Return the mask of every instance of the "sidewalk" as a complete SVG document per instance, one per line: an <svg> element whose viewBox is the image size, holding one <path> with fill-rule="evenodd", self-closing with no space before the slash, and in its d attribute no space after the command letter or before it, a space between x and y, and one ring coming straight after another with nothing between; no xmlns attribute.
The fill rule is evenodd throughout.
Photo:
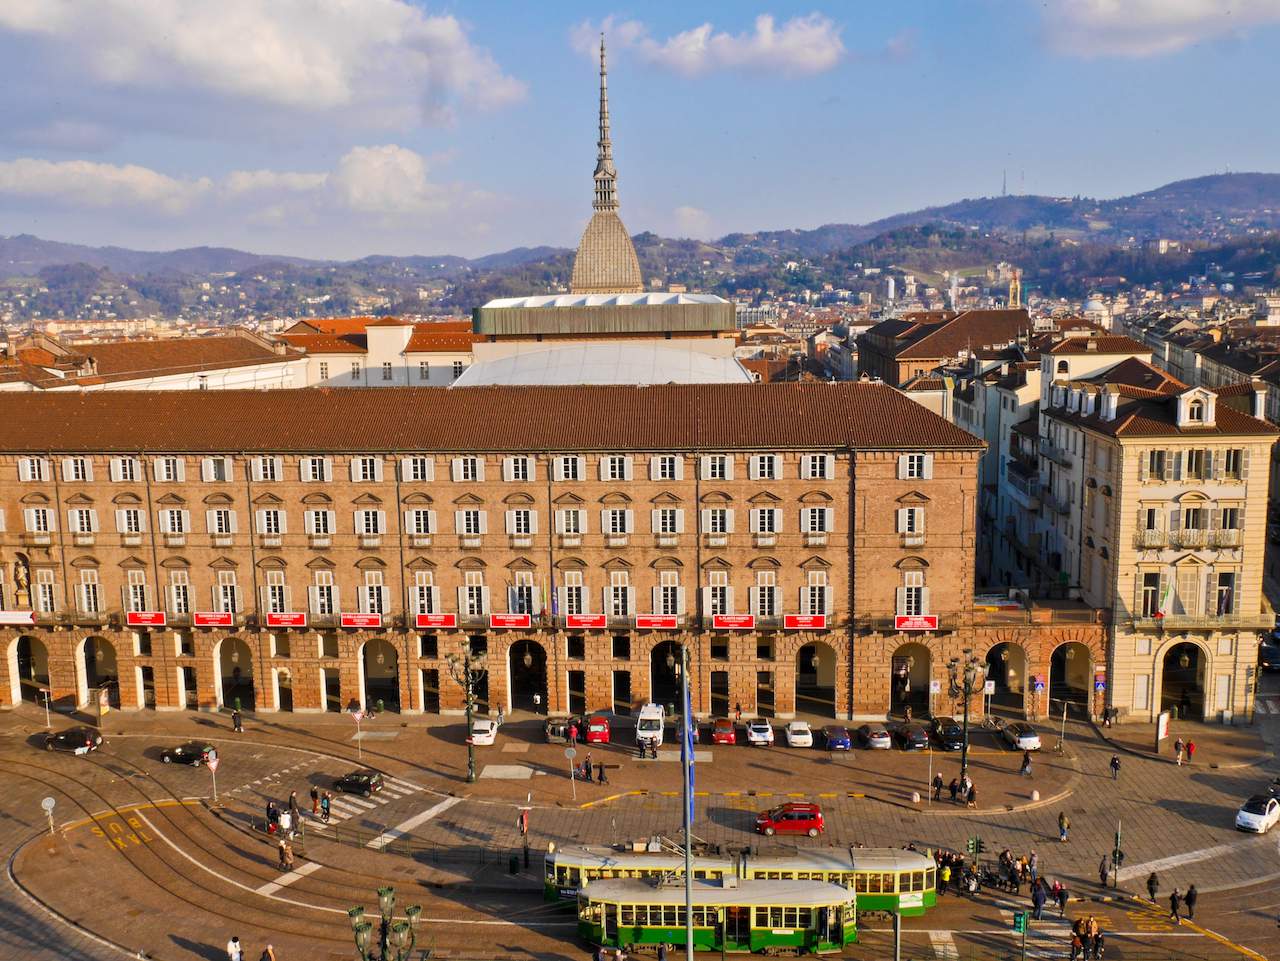
<svg viewBox="0 0 1280 961"><path fill-rule="evenodd" d="M1230 726L1221 724L1190 721L1170 721L1168 738L1162 740L1157 752L1155 742L1156 725L1125 723L1108 728L1096 726L1097 733L1111 746L1123 752L1174 763L1174 745L1178 738L1195 744L1194 758L1190 762L1193 767L1224 769L1242 768L1270 761L1272 757L1257 725Z"/></svg>

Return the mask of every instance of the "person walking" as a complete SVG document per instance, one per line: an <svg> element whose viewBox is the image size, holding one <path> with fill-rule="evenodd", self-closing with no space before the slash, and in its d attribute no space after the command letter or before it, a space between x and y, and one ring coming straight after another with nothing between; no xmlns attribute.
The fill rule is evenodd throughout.
<svg viewBox="0 0 1280 961"><path fill-rule="evenodd" d="M957 802L959 790L959 782L957 778L953 777L948 787L951 803L955 804Z"/></svg>
<svg viewBox="0 0 1280 961"><path fill-rule="evenodd" d="M576 744L578 740L578 729L576 721L571 723L568 730L569 742L572 744Z"/></svg>
<svg viewBox="0 0 1280 961"><path fill-rule="evenodd" d="M1032 849L1028 861L1028 870L1031 880L1034 881L1038 879L1038 854Z"/></svg>
<svg viewBox="0 0 1280 961"><path fill-rule="evenodd" d="M1157 874L1153 870L1150 874L1146 882L1146 886L1149 894L1149 898L1154 904L1159 888L1159 884Z"/></svg>
<svg viewBox="0 0 1280 961"><path fill-rule="evenodd" d="M1187 755L1187 763L1189 767L1192 762L1196 748L1194 741L1188 740L1186 747Z"/></svg>
<svg viewBox="0 0 1280 961"><path fill-rule="evenodd" d="M289 799L289 811L295 826L301 823L300 810L296 790L292 790Z"/></svg>
<svg viewBox="0 0 1280 961"><path fill-rule="evenodd" d="M1056 898L1060 912L1060 917L1064 917L1066 908L1069 901L1069 893L1068 889L1065 885L1059 884L1056 894Z"/></svg>
<svg viewBox="0 0 1280 961"><path fill-rule="evenodd" d="M276 834L279 829L280 817L280 812L273 800L269 800L266 809L267 823L267 830L269 834Z"/></svg>
<svg viewBox="0 0 1280 961"><path fill-rule="evenodd" d="M970 784L966 797L966 807L971 808L976 808L976 800L977 796L975 787Z"/></svg>
<svg viewBox="0 0 1280 961"><path fill-rule="evenodd" d="M293 821L290 811L286 810L279 813L279 834L281 838L292 838Z"/></svg>
<svg viewBox="0 0 1280 961"><path fill-rule="evenodd" d="M933 792L933 799L935 802L940 801L941 794L944 787L944 780L941 773L936 773L932 782Z"/></svg>
<svg viewBox="0 0 1280 961"><path fill-rule="evenodd" d="M272 944L267 944L264 949L258 961L277 961Z"/></svg>
<svg viewBox="0 0 1280 961"><path fill-rule="evenodd" d="M320 800L320 805L321 819L325 824L329 823L330 819L332 798L330 792L325 791Z"/></svg>
<svg viewBox="0 0 1280 961"><path fill-rule="evenodd" d="M233 726L233 732L238 733L243 733L243 729L242 716L240 710L238 708L233 709L231 717Z"/></svg>
<svg viewBox="0 0 1280 961"><path fill-rule="evenodd" d="M742 710L740 702L735 702L735 722L741 723L742 718Z"/></svg>
<svg viewBox="0 0 1280 961"><path fill-rule="evenodd" d="M1072 930L1070 936L1070 961L1078 961L1082 958L1084 951L1083 941L1080 932Z"/></svg>
<svg viewBox="0 0 1280 961"><path fill-rule="evenodd" d="M596 764L597 778L597 784L604 785L608 783L606 776L606 765L602 763Z"/></svg>
<svg viewBox="0 0 1280 961"><path fill-rule="evenodd" d="M295 864L295 858L293 849L291 843L285 842L284 847L284 867L286 871L292 871Z"/></svg>
<svg viewBox="0 0 1280 961"><path fill-rule="evenodd" d="M244 957L242 945L238 936L233 936L229 941L226 947L228 961L243 961Z"/></svg>
<svg viewBox="0 0 1280 961"><path fill-rule="evenodd" d="M938 874L938 883L937 887L939 896L945 895L951 878L951 868L949 862L944 862Z"/></svg>
<svg viewBox="0 0 1280 961"><path fill-rule="evenodd" d="M1085 944L1086 952L1089 957L1097 957L1097 953L1099 948L1100 934L1100 925L1097 919L1094 915L1089 915L1085 927Z"/></svg>
<svg viewBox="0 0 1280 961"><path fill-rule="evenodd" d="M309 794L312 805L312 815L315 816L319 814L319 790L317 786L313 785L310 790Z"/></svg>
<svg viewBox="0 0 1280 961"><path fill-rule="evenodd" d="M589 782L592 780L593 766L590 752L588 752L585 757L583 765L585 776L585 780Z"/></svg>
<svg viewBox="0 0 1280 961"><path fill-rule="evenodd" d="M1070 822L1064 810L1058 814L1058 825L1060 842L1064 843L1068 841L1069 837Z"/></svg>
<svg viewBox="0 0 1280 961"><path fill-rule="evenodd" d="M1101 858L1099 866L1099 877L1100 885L1105 888L1107 884L1107 880L1110 870L1108 856L1105 852Z"/></svg>
<svg viewBox="0 0 1280 961"><path fill-rule="evenodd" d="M1031 896L1033 908L1033 920L1042 921L1043 909L1047 899L1046 893L1042 884L1038 880L1032 885Z"/></svg>
<svg viewBox="0 0 1280 961"><path fill-rule="evenodd" d="M1182 903L1182 894L1176 886L1169 898L1170 908L1170 920L1174 921L1179 926L1181 922L1180 911Z"/></svg>
<svg viewBox="0 0 1280 961"><path fill-rule="evenodd" d="M657 953L657 961L667 961L668 952L666 943L665 942L659 945Z"/></svg>
<svg viewBox="0 0 1280 961"><path fill-rule="evenodd" d="M1121 765L1121 761L1118 754L1113 754L1110 761L1110 768L1113 781L1118 781L1118 776Z"/></svg>
<svg viewBox="0 0 1280 961"><path fill-rule="evenodd" d="M286 870L286 843L283 837L281 837L278 842L278 866L279 870L284 871Z"/></svg>
<svg viewBox="0 0 1280 961"><path fill-rule="evenodd" d="M1020 771L1020 776L1027 777L1032 777L1031 758L1031 754L1029 750L1024 750Z"/></svg>
<svg viewBox="0 0 1280 961"><path fill-rule="evenodd" d="M1188 920L1194 920L1194 914L1195 906L1198 896L1197 887L1193 884L1189 886L1184 898L1184 903L1186 910L1186 915Z"/></svg>
<svg viewBox="0 0 1280 961"><path fill-rule="evenodd" d="M1182 766L1185 747L1183 740L1179 737L1175 742L1174 746L1175 758L1177 766Z"/></svg>

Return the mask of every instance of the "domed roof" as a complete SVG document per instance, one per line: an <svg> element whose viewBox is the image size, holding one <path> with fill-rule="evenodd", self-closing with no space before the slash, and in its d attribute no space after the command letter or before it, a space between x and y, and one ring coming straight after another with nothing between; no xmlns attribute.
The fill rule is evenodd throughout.
<svg viewBox="0 0 1280 961"><path fill-rule="evenodd" d="M572 293L637 293L643 291L643 282L635 248L619 216L612 210L596 210L582 236L575 258L570 287Z"/></svg>

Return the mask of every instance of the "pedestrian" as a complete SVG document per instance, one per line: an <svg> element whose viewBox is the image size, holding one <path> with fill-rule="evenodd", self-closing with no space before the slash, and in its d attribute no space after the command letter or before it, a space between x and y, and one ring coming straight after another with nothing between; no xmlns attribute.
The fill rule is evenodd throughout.
<svg viewBox="0 0 1280 961"><path fill-rule="evenodd" d="M1170 919L1179 925L1181 921L1180 910L1182 903L1182 894L1176 886L1169 898L1170 908Z"/></svg>
<svg viewBox="0 0 1280 961"><path fill-rule="evenodd" d="M284 866L286 871L292 871L295 864L295 858L292 845L286 842L284 845Z"/></svg>
<svg viewBox="0 0 1280 961"><path fill-rule="evenodd" d="M570 724L568 732L570 744L576 743L578 738L578 730L576 722Z"/></svg>
<svg viewBox="0 0 1280 961"><path fill-rule="evenodd" d="M269 834L274 834L279 830L280 814L279 810L276 806L274 800L269 800L266 808L267 824L267 830Z"/></svg>
<svg viewBox="0 0 1280 961"><path fill-rule="evenodd" d="M1117 781L1121 763L1120 758L1118 754L1113 754L1110 761L1110 768L1113 781Z"/></svg>
<svg viewBox="0 0 1280 961"><path fill-rule="evenodd" d="M735 722L741 722L742 718L742 711L740 702L735 702Z"/></svg>
<svg viewBox="0 0 1280 961"><path fill-rule="evenodd" d="M971 785L968 790L966 800L966 806L969 808L976 808L976 789Z"/></svg>
<svg viewBox="0 0 1280 961"><path fill-rule="evenodd" d="M292 790L289 799L289 810L294 826L300 824L301 820L299 807L296 790Z"/></svg>
<svg viewBox="0 0 1280 961"><path fill-rule="evenodd" d="M904 708L904 723L910 724L912 720L912 710L909 705Z"/></svg>
<svg viewBox="0 0 1280 961"><path fill-rule="evenodd" d="M1056 893L1056 897L1060 911L1060 917L1064 917L1066 908L1069 901L1069 895L1068 888L1064 885L1060 884Z"/></svg>
<svg viewBox="0 0 1280 961"><path fill-rule="evenodd" d="M233 726L233 732L239 733L243 733L242 715L238 708L233 710L231 715Z"/></svg>
<svg viewBox="0 0 1280 961"><path fill-rule="evenodd" d="M283 837L281 837L278 842L278 864L279 870L284 871L286 870L286 843Z"/></svg>
<svg viewBox="0 0 1280 961"><path fill-rule="evenodd" d="M1159 884L1157 874L1153 870L1150 874L1146 882L1146 886L1149 894L1149 898L1154 904L1159 888Z"/></svg>
<svg viewBox="0 0 1280 961"><path fill-rule="evenodd" d="M1031 758L1031 754L1029 750L1024 750L1020 772L1020 776L1028 777L1032 777Z"/></svg>
<svg viewBox="0 0 1280 961"><path fill-rule="evenodd" d="M597 947L597 948L593 955L593 961L605 961L605 955L604 948L602 945Z"/></svg>
<svg viewBox="0 0 1280 961"><path fill-rule="evenodd" d="M941 794L944 787L944 780L941 773L936 773L932 782L933 790L933 799L935 802L940 800Z"/></svg>
<svg viewBox="0 0 1280 961"><path fill-rule="evenodd" d="M667 946L665 942L659 945L657 953L657 961L667 961Z"/></svg>
<svg viewBox="0 0 1280 961"><path fill-rule="evenodd" d="M1034 881L1038 878L1038 854L1033 850L1030 854L1028 862L1028 868L1031 879Z"/></svg>
<svg viewBox="0 0 1280 961"><path fill-rule="evenodd" d="M1060 840L1063 843L1068 842L1069 836L1070 821L1063 810L1058 817L1058 825Z"/></svg>
<svg viewBox="0 0 1280 961"><path fill-rule="evenodd" d="M1189 886L1184 898L1184 903L1186 910L1186 915L1188 920L1194 920L1194 915L1195 905L1198 897L1198 893L1194 884Z"/></svg>
<svg viewBox="0 0 1280 961"><path fill-rule="evenodd" d="M592 761L589 751L586 755L583 765L583 769L585 774L585 780L589 782L592 780Z"/></svg>
<svg viewBox="0 0 1280 961"><path fill-rule="evenodd" d="M1092 957L1096 957L1099 948L1100 936L1100 924L1094 915L1090 915L1086 921L1085 930L1085 945L1087 954Z"/></svg>
<svg viewBox="0 0 1280 961"><path fill-rule="evenodd" d="M1100 885L1105 888L1110 870L1108 855L1104 853L1099 864L1099 875Z"/></svg>
<svg viewBox="0 0 1280 961"><path fill-rule="evenodd" d="M1175 741L1174 748L1176 764L1181 767L1183 763L1183 756L1185 747L1183 741L1180 737Z"/></svg>
<svg viewBox="0 0 1280 961"><path fill-rule="evenodd" d="M331 806L332 798L330 792L326 791L322 796L320 801L321 819L325 824L329 823L330 819Z"/></svg>
<svg viewBox="0 0 1280 961"><path fill-rule="evenodd" d="M938 892L940 896L945 894L951 878L951 869L949 863L944 862L938 876L939 880L938 887Z"/></svg>
<svg viewBox="0 0 1280 961"><path fill-rule="evenodd" d="M243 961L244 958L242 945L238 936L233 936L229 941L226 947L228 961Z"/></svg>
<svg viewBox="0 0 1280 961"><path fill-rule="evenodd" d="M1078 961L1082 956L1084 947L1081 935L1078 931L1072 930L1070 937L1070 961Z"/></svg>
<svg viewBox="0 0 1280 961"><path fill-rule="evenodd" d="M274 953L273 947L271 944L267 944L264 949L258 961L276 961L276 957Z"/></svg>
<svg viewBox="0 0 1280 961"><path fill-rule="evenodd" d="M603 785L608 783L606 775L606 765L601 763L596 766L597 774L597 783Z"/></svg>
<svg viewBox="0 0 1280 961"><path fill-rule="evenodd" d="M957 803L957 801L959 790L959 780L953 776L948 787L950 796L951 803Z"/></svg>
<svg viewBox="0 0 1280 961"><path fill-rule="evenodd" d="M279 813L279 833L282 838L287 838L292 837L292 826L293 824L292 817L289 811L286 810Z"/></svg>
<svg viewBox="0 0 1280 961"><path fill-rule="evenodd" d="M1038 882L1033 885L1031 894L1034 911L1033 920L1037 921L1042 920L1043 909L1047 899L1047 894L1043 885Z"/></svg>
<svg viewBox="0 0 1280 961"><path fill-rule="evenodd" d="M499 706L496 719L498 727L501 727L505 721L505 710L503 706ZM537 703L537 699L535 699L535 704ZM536 697L540 699L540 695Z"/></svg>
<svg viewBox="0 0 1280 961"><path fill-rule="evenodd" d="M312 805L312 816L318 815L319 811L319 790L317 786L313 785L309 792Z"/></svg>
<svg viewBox="0 0 1280 961"><path fill-rule="evenodd" d="M1093 957L1094 961L1101 961L1104 953L1104 936L1099 929L1092 940Z"/></svg>
<svg viewBox="0 0 1280 961"><path fill-rule="evenodd" d="M1188 740L1186 747L1187 755L1187 762L1188 766L1192 763L1196 747L1194 741Z"/></svg>

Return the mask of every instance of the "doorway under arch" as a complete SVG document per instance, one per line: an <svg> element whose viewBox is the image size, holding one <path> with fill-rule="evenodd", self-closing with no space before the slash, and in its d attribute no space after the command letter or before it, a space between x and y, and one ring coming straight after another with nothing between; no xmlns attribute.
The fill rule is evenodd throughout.
<svg viewBox="0 0 1280 961"><path fill-rule="evenodd" d="M923 645L915 642L901 645L894 653L891 660L891 687L890 714L903 714L909 706L914 717L923 717L928 713L929 693L929 684L931 677L931 651Z"/></svg>
<svg viewBox="0 0 1280 961"><path fill-rule="evenodd" d="M1162 663L1162 673L1160 707L1162 711L1177 707L1179 717L1200 720L1204 718L1205 700L1206 657L1198 645L1190 642L1180 642L1172 646L1165 654Z"/></svg>
<svg viewBox="0 0 1280 961"><path fill-rule="evenodd" d="M1091 652L1087 646L1078 642L1066 642L1056 647L1052 653L1050 662L1049 693L1051 700L1088 707L1092 696L1093 669Z"/></svg>
<svg viewBox="0 0 1280 961"><path fill-rule="evenodd" d="M796 712L836 718L836 654L828 644L819 641L801 646L797 653L795 692Z"/></svg>
<svg viewBox="0 0 1280 961"><path fill-rule="evenodd" d="M542 714L548 713L547 655L542 645L536 641L525 638L517 641L510 646L508 653L508 693L511 710L524 710Z"/></svg>
<svg viewBox="0 0 1280 961"><path fill-rule="evenodd" d="M651 666L650 698L652 702L663 706L669 716L680 712L681 688L679 669L681 656L680 645L673 641L663 641L653 647L650 658Z"/></svg>
<svg viewBox="0 0 1280 961"><path fill-rule="evenodd" d="M40 691L49 687L49 670L47 649L41 639L23 634L10 645L9 662L9 669L11 681L11 696L13 703L28 701L35 703L44 703Z"/></svg>
<svg viewBox="0 0 1280 961"><path fill-rule="evenodd" d="M215 652L215 665L219 673L220 706L251 711L256 709L252 652L248 644L240 637L230 636L220 641Z"/></svg>
<svg viewBox="0 0 1280 961"><path fill-rule="evenodd" d="M398 653L395 647L384 639L376 638L366 642L361 649L361 666L365 709L379 711L388 710L398 712L400 708L399 697L400 691Z"/></svg>
<svg viewBox="0 0 1280 961"><path fill-rule="evenodd" d="M82 643L79 701L81 706L89 704L90 698L95 690L103 689L107 691L107 706L119 709L120 705L119 665L115 647L109 640L96 636L88 636Z"/></svg>
<svg viewBox="0 0 1280 961"><path fill-rule="evenodd" d="M987 680L994 682L994 692L990 697L991 708L1001 707L1021 714L1025 709L1025 694L1027 685L1025 652L1016 644L1003 642L993 646L986 654Z"/></svg>

